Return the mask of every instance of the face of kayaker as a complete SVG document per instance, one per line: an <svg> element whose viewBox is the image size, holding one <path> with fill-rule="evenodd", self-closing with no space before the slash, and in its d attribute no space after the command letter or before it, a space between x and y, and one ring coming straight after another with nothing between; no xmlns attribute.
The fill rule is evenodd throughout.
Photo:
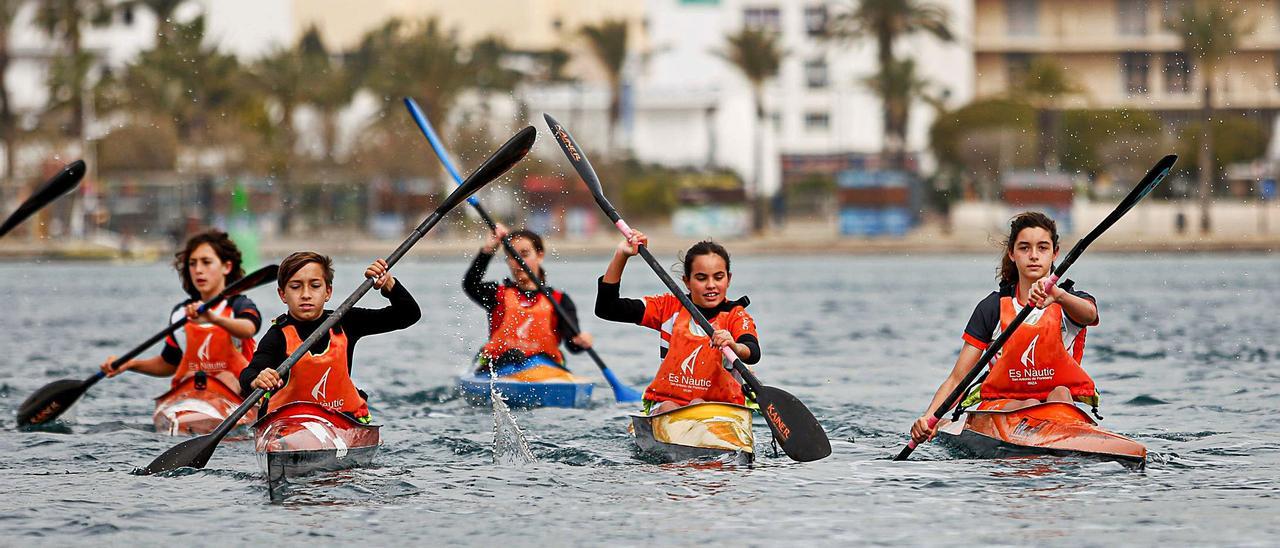
<svg viewBox="0 0 1280 548"><path fill-rule="evenodd" d="M540 272L541 264L546 252L540 252L528 238L512 238L511 242L512 246L534 273ZM512 274L512 278L522 289L529 290L536 289L536 285L513 258L508 257L507 262Z"/></svg>
<svg viewBox="0 0 1280 548"><path fill-rule="evenodd" d="M689 270L683 278L685 284L695 305L705 308L713 308L724 302L731 279L731 274L727 269L726 261L719 255L713 253L699 255L693 258Z"/></svg>
<svg viewBox="0 0 1280 548"><path fill-rule="evenodd" d="M332 288L325 280L323 267L316 263L308 263L300 269L289 279L283 288L278 288L278 292L283 302L287 305L289 314L298 320L307 321L314 320L320 317L323 312L325 303L329 301L332 295Z"/></svg>
<svg viewBox="0 0 1280 548"><path fill-rule="evenodd" d="M1054 247L1051 233L1047 229L1036 227L1029 227L1020 231L1009 254L1010 259L1016 264L1020 278L1031 281L1037 280L1049 274L1058 252Z"/></svg>
<svg viewBox="0 0 1280 548"><path fill-rule="evenodd" d="M211 245L206 243L200 245L188 255L187 264L188 274L192 283L202 296L206 299L221 292L224 288L227 275L229 275L233 267L231 261L222 261L218 256Z"/></svg>

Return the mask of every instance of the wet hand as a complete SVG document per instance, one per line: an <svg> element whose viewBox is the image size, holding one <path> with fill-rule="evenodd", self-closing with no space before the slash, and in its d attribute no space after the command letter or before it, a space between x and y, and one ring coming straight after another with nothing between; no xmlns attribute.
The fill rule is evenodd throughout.
<svg viewBox="0 0 1280 548"><path fill-rule="evenodd" d="M926 415L917 419L912 426L911 431L912 440L917 444L924 443L933 439L936 434L936 423L933 428L928 425L933 418L932 415Z"/></svg>
<svg viewBox="0 0 1280 548"><path fill-rule="evenodd" d="M589 333L583 332L572 338L571 341L580 348L588 349L592 347L593 339Z"/></svg>
<svg viewBox="0 0 1280 548"><path fill-rule="evenodd" d="M109 356L100 366L101 370L105 373L108 378L116 376L131 368L132 361L123 364L117 368L113 368L112 365L116 360L116 356Z"/></svg>
<svg viewBox="0 0 1280 548"><path fill-rule="evenodd" d="M1050 284L1048 278L1043 278L1033 283L1028 294L1028 300L1038 308L1042 309L1054 303L1062 290L1054 284Z"/></svg>
<svg viewBox="0 0 1280 548"><path fill-rule="evenodd" d="M720 329L713 332L711 339L711 345L716 348L722 348L727 346L733 349L731 345L735 344L732 334L727 330Z"/></svg>
<svg viewBox="0 0 1280 548"><path fill-rule="evenodd" d="M251 386L258 389L269 390L274 390L283 386L282 380L278 373L273 369L265 369L252 381Z"/></svg>
<svg viewBox="0 0 1280 548"><path fill-rule="evenodd" d="M395 279L389 273L389 267L384 259L378 259L371 264L365 271L365 277L374 280L374 288L385 291L389 291L395 287Z"/></svg>
<svg viewBox="0 0 1280 548"><path fill-rule="evenodd" d="M637 230L633 230L631 236L618 244L617 252L625 256L629 257L637 255L639 252L638 246L643 245L648 246L648 240L645 234Z"/></svg>
<svg viewBox="0 0 1280 548"><path fill-rule="evenodd" d="M495 229L491 232L483 250L488 254L495 254L498 248L501 244L502 239L506 237L509 233L509 228L500 223L495 223Z"/></svg>

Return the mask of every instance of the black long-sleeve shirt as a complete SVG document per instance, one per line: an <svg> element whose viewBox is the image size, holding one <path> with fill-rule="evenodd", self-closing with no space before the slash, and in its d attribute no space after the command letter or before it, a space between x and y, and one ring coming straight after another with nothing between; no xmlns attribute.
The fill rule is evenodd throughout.
<svg viewBox="0 0 1280 548"><path fill-rule="evenodd" d="M356 343L361 337L409 328L421 318L421 308L398 278L394 287L390 292L381 292L390 302L390 306L379 309L352 308L335 324L334 329L339 329L347 336L347 360L349 373L354 364L353 357ZM252 359L239 376L240 383L245 394L252 392L251 383L262 370L279 366L289 356L282 327L291 325L295 327L301 340L306 340L333 312L326 309L319 318L311 321L301 321L286 313L277 318L259 342ZM309 351L315 355L317 348L321 352L328 347L330 335L326 332Z"/></svg>
<svg viewBox="0 0 1280 548"><path fill-rule="evenodd" d="M599 318L615 322L641 324L647 307L642 299L620 298L620 283L612 284L605 282L602 275L598 281L598 291L594 311ZM741 360L747 364L756 364L762 358L758 339L750 334L743 334L736 339L737 343L742 344L749 349L749 356ZM726 301L713 308L705 308L695 305L704 317L710 321L721 312L726 312L741 304L739 301Z"/></svg>
<svg viewBox="0 0 1280 548"><path fill-rule="evenodd" d="M498 306L497 293L500 287L513 287L520 291L525 298L532 299L541 292L537 290L527 291L519 288L514 281L505 278L501 284L491 281L484 281L483 277L494 255L481 251L477 255L467 270L462 283L463 289L467 296L486 310L489 321L490 335L499 326L494 324L500 322L500 316L495 316L495 310ZM567 325L562 332L560 328L563 323L558 316L554 320L554 328L558 337L569 351L576 354L581 352L585 349L575 344L571 339L577 335ZM559 294L558 303L575 326L579 324L576 306L567 293L557 292L549 285L545 287L554 294Z"/></svg>

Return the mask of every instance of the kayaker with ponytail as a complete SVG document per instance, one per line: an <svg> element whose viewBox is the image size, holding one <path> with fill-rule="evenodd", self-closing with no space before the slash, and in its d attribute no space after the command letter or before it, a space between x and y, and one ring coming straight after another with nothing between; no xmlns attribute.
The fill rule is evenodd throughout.
<svg viewBox="0 0 1280 548"><path fill-rule="evenodd" d="M996 356L986 377L961 405L964 409L977 404L979 409L1015 410L1047 401L1082 402L1097 407L1098 394L1093 381L1081 366L1087 327L1097 325L1099 317L1095 297L1074 289L1073 281L1063 280L1059 285L1050 285L1048 280L1059 252L1059 235L1054 221L1043 213L1025 212L1012 218L998 273L999 288L978 303L963 333L964 344L952 371L936 392L928 408L912 427L912 437L918 443L931 439L937 431L927 425L935 410L965 377L990 344L1026 305L1036 307L1008 340Z"/></svg>
<svg viewBox="0 0 1280 548"><path fill-rule="evenodd" d="M334 270L329 257L310 251L291 253L279 266L278 293L288 312L276 319L261 340L252 359L240 376L246 393L253 388L269 389L265 412L270 412L288 403L302 401L317 403L327 408L348 414L361 422L370 422L366 395L354 385L351 376L355 343L362 337L408 328L421 318L420 308L403 284L390 275L387 263L380 258L365 269L365 277L374 279L374 286L391 305L380 309L353 308L298 361L283 379L274 369L296 350L332 312L323 308L332 296Z"/></svg>
<svg viewBox="0 0 1280 548"><path fill-rule="evenodd" d="M565 357L558 347L562 344L572 353L579 353L592 346L591 334L584 332L568 338L562 330L560 320L553 306L539 290L536 282L530 278L514 259L508 257L506 261L512 275L499 283L482 279L503 238L508 236L512 246L528 266L546 284L546 271L541 267L546 254L543 238L529 230L510 231L499 223L466 271L462 286L467 296L487 311L489 339L476 356L476 371L494 370L501 376L533 381L549 375L558 376L564 372L544 370L539 365L567 370ZM567 293L548 287L558 303L577 325L576 306Z"/></svg>
<svg viewBox="0 0 1280 548"><path fill-rule="evenodd" d="M160 355L131 360L113 369L114 356L108 357L100 367L109 376L131 371L159 377L172 377L171 387L176 388L183 382L200 374L217 379L234 393L240 391L239 376L254 352L254 337L261 325L261 314L251 299L242 294L232 296L200 315L196 311L204 302L219 294L229 285L244 276L240 251L225 232L210 230L190 237L181 251L175 255L174 265L188 298L175 306L171 314L170 324L186 318L189 322L167 338Z"/></svg>
<svg viewBox="0 0 1280 548"><path fill-rule="evenodd" d="M599 280L595 314L603 319L640 325L658 331L660 335L659 355L662 360L655 378L644 393L644 412L656 414L699 402L723 402L745 405L740 379L726 367L720 348L729 347L745 364L756 364L761 356L755 322L746 309L750 301L745 296L735 300L727 299L731 278L729 252L718 243L707 241L698 242L683 255L681 276L692 301L716 329L708 337L674 295L669 293L650 296L641 299L620 298L621 277L629 259L638 253L638 245L648 245L647 236L637 231L618 245L604 275Z"/></svg>

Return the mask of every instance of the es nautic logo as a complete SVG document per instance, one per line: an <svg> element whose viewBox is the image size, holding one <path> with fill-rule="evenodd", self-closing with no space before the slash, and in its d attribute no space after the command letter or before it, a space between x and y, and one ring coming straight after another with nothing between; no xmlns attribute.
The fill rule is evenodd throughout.
<svg viewBox="0 0 1280 548"><path fill-rule="evenodd" d="M685 358L680 365L681 372L687 375L693 375L694 371L694 363L699 352L702 347L699 344L692 353Z"/></svg>
<svg viewBox="0 0 1280 548"><path fill-rule="evenodd" d="M314 400L319 401L326 399L327 391L327 380L332 368L330 366L325 372L317 383L313 388L311 392L311 395Z"/></svg>
<svg viewBox="0 0 1280 548"><path fill-rule="evenodd" d="M1034 368L1035 366L1034 354L1039 335L1037 334L1032 340L1022 355L1020 361L1025 367Z"/></svg>
<svg viewBox="0 0 1280 548"><path fill-rule="evenodd" d="M200 361L205 362L209 361L209 345L212 338L212 334L211 334L205 338L203 342L200 346L197 352L197 356Z"/></svg>

